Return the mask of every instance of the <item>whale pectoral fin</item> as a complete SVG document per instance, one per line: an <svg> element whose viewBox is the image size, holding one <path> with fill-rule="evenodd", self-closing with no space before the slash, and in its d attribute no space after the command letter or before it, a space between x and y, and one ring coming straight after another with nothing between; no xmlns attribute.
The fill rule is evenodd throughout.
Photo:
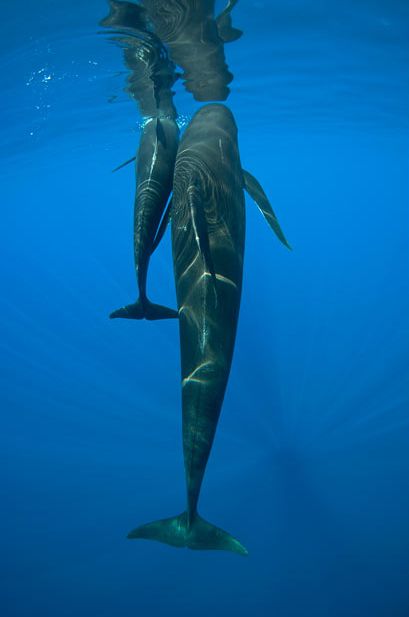
<svg viewBox="0 0 409 617"><path fill-rule="evenodd" d="M129 164L136 160L136 156L133 156L133 157L129 159L112 170L112 173L114 173L119 170L123 168Z"/></svg>
<svg viewBox="0 0 409 617"><path fill-rule="evenodd" d="M195 550L221 550L233 552L242 555L247 555L248 551L238 540L222 529L211 524L196 514L189 525L188 520L187 513L185 512L177 516L171 518L155 521L139 527L130 532L127 537L130 539L145 539L158 541L179 548L186 547Z"/></svg>
<svg viewBox="0 0 409 617"><path fill-rule="evenodd" d="M167 206L159 227L154 239L151 250L151 254L154 252L160 243L163 237L168 225L170 221L171 213L172 201L172 197Z"/></svg>
<svg viewBox="0 0 409 617"><path fill-rule="evenodd" d="M162 126L159 118L157 118L156 123L156 135L157 139L163 146L166 150L167 142L165 132ZM122 163L112 170L112 173L114 173L136 160L136 156L134 156Z"/></svg>
<svg viewBox="0 0 409 617"><path fill-rule="evenodd" d="M277 218L263 189L257 179L248 172L243 169L244 187L248 193L256 203L268 224L282 243L292 251L292 248L285 237Z"/></svg>
<svg viewBox="0 0 409 617"><path fill-rule="evenodd" d="M222 12L216 19L216 23L220 39L226 42L232 42L236 40L241 37L243 33L241 30L237 29L232 26L231 11L237 2L237 0L229 0L229 1L226 7Z"/></svg>
<svg viewBox="0 0 409 617"><path fill-rule="evenodd" d="M206 271L210 274L213 284L216 299L217 301L217 292L216 285L217 279L211 254L208 233L207 222L206 217L201 204L199 200L195 198L195 194L190 187L188 196L190 211L192 219L192 223L197 245L204 262Z"/></svg>

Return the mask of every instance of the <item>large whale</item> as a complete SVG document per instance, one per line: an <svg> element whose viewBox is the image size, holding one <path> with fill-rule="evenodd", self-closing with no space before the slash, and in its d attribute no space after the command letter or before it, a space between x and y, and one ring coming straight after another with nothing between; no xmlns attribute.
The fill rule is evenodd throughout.
<svg viewBox="0 0 409 617"><path fill-rule="evenodd" d="M179 138L179 130L176 120L177 114L173 101L172 87L177 78L174 65L160 39L150 30L145 10L141 6L130 3L110 0L110 14L100 22L102 26L111 28L114 36L110 38L120 45L123 50L125 65L130 71L127 81L126 91L135 101L144 120L136 160L136 190L134 208L134 260L139 296L136 302L122 307L111 313L110 318L157 319L177 317L177 311L151 302L148 298L146 289L148 268L151 254L155 246L161 219L164 213L172 188L174 167Z"/></svg>
<svg viewBox="0 0 409 617"><path fill-rule="evenodd" d="M175 546L196 549L222 549L246 555L246 548L227 532L204 520L198 513L198 500L220 413L231 366L241 297L245 231L245 187L258 204L269 224L282 242L288 246L287 242L264 192L258 182L241 167L237 138L237 129L232 113L222 104L212 104L204 107L195 114L180 143L175 166L172 208L172 245L179 318L181 359L183 446L187 495L187 509L177 516L146 524L133 530L128 537L156 540Z"/></svg>

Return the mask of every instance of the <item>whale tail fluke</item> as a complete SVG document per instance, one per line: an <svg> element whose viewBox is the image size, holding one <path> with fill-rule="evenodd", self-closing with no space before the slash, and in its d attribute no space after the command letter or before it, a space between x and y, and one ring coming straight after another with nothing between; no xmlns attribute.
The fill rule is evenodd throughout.
<svg viewBox="0 0 409 617"><path fill-rule="evenodd" d="M112 319L118 318L133 319L141 319L156 320L174 318L178 318L178 312L175 310L161 305L152 303L147 300L142 303L140 297L135 303L124 306L112 312L109 316Z"/></svg>
<svg viewBox="0 0 409 617"><path fill-rule="evenodd" d="M110 319L120 318L131 319L144 319L144 308L140 299L138 299L135 303L124 306L110 313Z"/></svg>
<svg viewBox="0 0 409 617"><path fill-rule="evenodd" d="M186 547L195 550L221 550L230 551L242 555L247 555L248 551L238 540L222 529L217 527L206 521L197 514L196 514L189 525L187 511L177 516L152 522L138 527L129 533L127 537L130 539L146 539L158 541L179 548Z"/></svg>
<svg viewBox="0 0 409 617"><path fill-rule="evenodd" d="M151 303L150 301L146 301L144 305L145 318L149 320L158 320L163 319L178 318L178 311L162 305Z"/></svg>

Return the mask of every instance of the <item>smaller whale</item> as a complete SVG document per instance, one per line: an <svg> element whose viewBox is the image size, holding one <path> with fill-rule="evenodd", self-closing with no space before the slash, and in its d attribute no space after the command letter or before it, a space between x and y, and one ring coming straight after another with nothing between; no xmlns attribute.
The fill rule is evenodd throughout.
<svg viewBox="0 0 409 617"><path fill-rule="evenodd" d="M198 503L203 479L216 431L231 367L241 298L245 233L245 210L244 187L258 204L268 223L283 244L289 246L265 194L258 181L241 167L237 137L237 128L232 112L222 104L205 105L196 113L181 139L176 160L172 204L172 247L179 316L181 361L182 411L183 448L187 497L187 509L177 516L152 522L138 527L129 533L129 539L151 539L174 546L200 550L226 550L246 556L247 550L240 541L222 529L203 519L198 512Z"/></svg>
<svg viewBox="0 0 409 617"><path fill-rule="evenodd" d="M100 22L102 26L112 28L115 36L110 37L123 48L125 65L130 70L126 90L138 105L141 115L145 118L136 159L136 192L134 208L134 259L139 297L135 303L124 306L112 312L110 318L151 319L177 318L177 311L167 307L152 303L148 298L146 289L148 268L151 255L159 240L158 231L172 188L174 166L179 139L179 129L176 121L177 113L173 103L173 93L171 89L177 78L174 64L169 58L165 48L157 36L149 30L149 24L143 7L128 2L110 1L110 14ZM116 169L118 169L135 159L131 159Z"/></svg>
<svg viewBox="0 0 409 617"><path fill-rule="evenodd" d="M158 233L160 225L172 187L173 172L177 149L179 134L179 128L174 120L153 118L144 125L141 137L137 156L136 171L137 182L134 212L134 257L139 297L136 302L124 306L112 312L110 318L146 319L151 320L171 318L177 318L178 314L176 310L157 304L152 303L148 298L146 289L148 268L151 255L158 242Z"/></svg>

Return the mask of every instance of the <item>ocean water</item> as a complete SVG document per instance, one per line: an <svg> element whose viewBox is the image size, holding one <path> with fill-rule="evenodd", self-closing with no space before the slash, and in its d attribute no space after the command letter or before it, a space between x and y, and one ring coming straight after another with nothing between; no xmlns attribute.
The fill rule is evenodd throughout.
<svg viewBox="0 0 409 617"><path fill-rule="evenodd" d="M185 502L181 433L178 330L176 322L111 322L107 313L133 298L135 291L131 237L134 182L132 165L113 175L110 170L134 154L138 142L140 117L135 106L122 91L125 77L120 51L99 33L98 21L108 12L104 0L2 2L1 72L2 76L0 332L0 530L0 613L2 617L185 617L270 617L408 617L409 609L409 6L406 0L314 0L240 1L234 11L234 24L246 32L241 40L226 46L226 56L235 78L228 103L237 120L242 163L262 182L294 251L285 251L269 230L253 202L248 197L245 272L241 314L231 377L201 496L201 514L237 536L250 550L246 559L229 553L180 550L156 543L128 541L125 534L140 523L181 512ZM149 286L153 300L175 305L169 233L152 262ZM184 123L198 107L178 83L175 102Z"/></svg>

